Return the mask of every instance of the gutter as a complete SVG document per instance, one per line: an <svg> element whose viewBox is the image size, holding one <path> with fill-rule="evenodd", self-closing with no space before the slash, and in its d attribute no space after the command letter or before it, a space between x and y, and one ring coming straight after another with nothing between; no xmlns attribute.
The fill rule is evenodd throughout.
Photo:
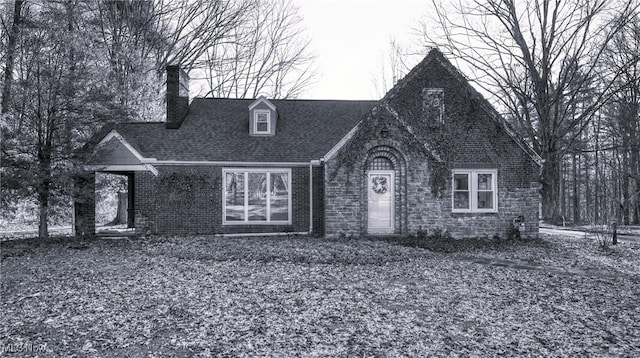
<svg viewBox="0 0 640 358"><path fill-rule="evenodd" d="M313 166L321 166L323 161L319 160L311 160L309 163L309 218L310 222L309 223L309 234L312 234L314 229L313 224L313 170Z"/></svg>

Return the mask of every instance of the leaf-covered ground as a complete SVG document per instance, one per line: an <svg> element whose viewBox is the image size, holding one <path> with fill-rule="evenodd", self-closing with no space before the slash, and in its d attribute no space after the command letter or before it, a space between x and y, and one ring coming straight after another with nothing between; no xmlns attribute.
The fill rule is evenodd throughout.
<svg viewBox="0 0 640 358"><path fill-rule="evenodd" d="M594 242L549 236L539 240L452 253L439 253L381 241L359 240L330 241L313 238L226 238L198 237L109 240L105 239L82 242L60 240L52 243L2 242L0 344L5 352L23 350L26 356L166 357L171 356L414 356L632 356L640 352L640 246L620 245L610 252L599 251Z"/></svg>

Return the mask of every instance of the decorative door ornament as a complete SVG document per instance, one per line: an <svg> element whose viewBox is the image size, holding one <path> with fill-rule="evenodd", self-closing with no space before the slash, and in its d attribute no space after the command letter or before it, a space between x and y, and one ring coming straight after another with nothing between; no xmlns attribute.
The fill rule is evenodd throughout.
<svg viewBox="0 0 640 358"><path fill-rule="evenodd" d="M371 190L375 193L380 195L385 194L388 190L388 186L387 177L381 176L372 176L372 183Z"/></svg>

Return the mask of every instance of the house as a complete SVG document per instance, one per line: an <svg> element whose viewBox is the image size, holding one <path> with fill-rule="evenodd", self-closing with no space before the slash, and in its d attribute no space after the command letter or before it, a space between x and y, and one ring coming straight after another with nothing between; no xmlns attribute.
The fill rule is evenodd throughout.
<svg viewBox="0 0 640 358"><path fill-rule="evenodd" d="M438 50L434 49L415 68L379 101L303 100L196 98L189 104L187 75L174 65L167 68L167 122L118 124L101 131L86 161L87 176L81 181L85 187L93 186L95 171L118 173L129 176L129 225L141 232L164 234L191 233L230 235L237 234L309 233L328 236L413 234L421 228L430 231L438 227L457 237L504 235L516 220L522 223L523 235L538 235L539 181L540 158L526 143L515 135L503 119ZM92 197L77 202L79 232L90 234L95 230Z"/></svg>

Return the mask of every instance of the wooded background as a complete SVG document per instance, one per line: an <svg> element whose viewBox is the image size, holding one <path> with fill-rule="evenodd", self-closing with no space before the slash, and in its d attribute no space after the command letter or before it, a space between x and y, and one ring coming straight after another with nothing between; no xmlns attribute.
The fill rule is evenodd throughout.
<svg viewBox="0 0 640 358"><path fill-rule="evenodd" d="M605 224L616 221L620 224L640 224L640 66L640 18L638 14L639 3L635 0L531 0L518 2L510 0L486 0L439 3L433 0L434 15L420 23L416 30L425 46L439 46L466 72L474 85L483 90L509 123L544 159L540 176L542 207L542 218L556 224Z"/></svg>
<svg viewBox="0 0 640 358"><path fill-rule="evenodd" d="M0 62L2 66L1 86L2 144L2 216L5 221L23 219L11 214L30 202L37 202L40 237L46 237L48 221L69 223L74 174L79 170L82 161L79 150L104 124L125 121L158 121L164 119L165 67L170 64L180 64L194 80L203 83L192 93L199 96L252 97L263 94L273 98L297 97L313 78L312 66L314 57L309 50L298 11L289 0L254 0L62 1L25 0L0 3Z"/></svg>
<svg viewBox="0 0 640 358"><path fill-rule="evenodd" d="M79 150L104 124L125 121L158 121L164 119L165 66L179 63L200 86L191 89L194 96L253 98L262 93L271 98L299 98L314 81L314 58L299 10L288 0L210 0L100 1L26 0L0 2L0 65L2 153L0 186L3 224L25 220L26 207L36 207L40 236L47 237L48 223L70 223L73 178L82 161ZM516 3L511 0L445 2L431 1L433 12L414 28L417 36L407 50L392 40L391 53L375 82L383 93L410 69L406 60L409 55L425 56L429 47L438 46L492 102L510 124L544 159L540 177L543 219L556 223L601 223L640 224L640 23L638 0L529 0Z"/></svg>

